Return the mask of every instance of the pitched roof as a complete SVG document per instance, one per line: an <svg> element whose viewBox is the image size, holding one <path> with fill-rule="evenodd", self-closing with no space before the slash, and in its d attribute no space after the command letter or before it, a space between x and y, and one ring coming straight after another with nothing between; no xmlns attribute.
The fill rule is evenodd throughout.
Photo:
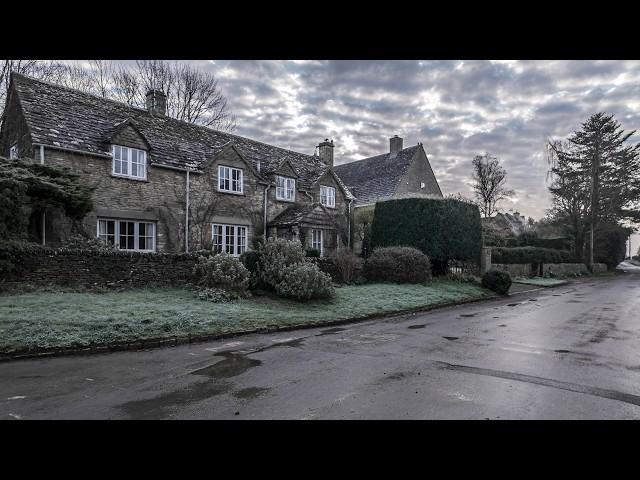
<svg viewBox="0 0 640 480"><path fill-rule="evenodd" d="M330 225L334 223L324 206L319 203L311 203L309 204L296 204L292 205L283 211L272 220L268 225L271 226L290 226L299 224L309 217L318 207L322 210L322 214L327 218L325 224ZM320 224L316 218L313 222L315 224Z"/></svg>
<svg viewBox="0 0 640 480"><path fill-rule="evenodd" d="M109 139L127 122L140 132L150 146L149 159L151 165L183 169L187 167L197 171L201 169L205 161L213 157L231 143L256 167L260 161L260 173L266 175L274 173L285 157L289 160L299 176L299 187L308 188L328 170L328 166L322 162L318 156L303 154L239 136L163 116L153 116L147 110L129 106L123 103L13 73L12 80L31 133L33 143L78 150L96 154L109 154ZM342 185L348 198L353 197L346 187Z"/></svg>
<svg viewBox="0 0 640 480"><path fill-rule="evenodd" d="M402 150L395 154L387 153L340 165L334 166L334 171L345 183L360 204L372 203L394 195L398 183L409 167L416 152L420 145L416 145Z"/></svg>

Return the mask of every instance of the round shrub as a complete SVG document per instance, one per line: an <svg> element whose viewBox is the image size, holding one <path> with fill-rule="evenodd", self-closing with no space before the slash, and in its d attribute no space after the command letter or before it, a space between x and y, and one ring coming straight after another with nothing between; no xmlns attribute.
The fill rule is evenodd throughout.
<svg viewBox="0 0 640 480"><path fill-rule="evenodd" d="M216 255L208 257L201 256L194 268L193 272L195 283L199 286L205 288L218 288L241 295L245 294L249 284L249 271L238 259L227 253L221 253Z"/></svg>
<svg viewBox="0 0 640 480"><path fill-rule="evenodd" d="M228 303L232 301L236 300L240 297L236 293L230 292L220 288L206 288L197 293L200 300L207 301L214 303Z"/></svg>
<svg viewBox="0 0 640 480"><path fill-rule="evenodd" d="M283 280L276 285L276 291L280 296L302 300L329 298L334 295L334 290L330 276L320 270L318 266L313 263L308 262L291 265L285 268Z"/></svg>
<svg viewBox="0 0 640 480"><path fill-rule="evenodd" d="M363 274L370 281L375 281L401 283L423 283L431 280L431 264L429 258L418 249L411 247L386 247L375 249L365 262Z"/></svg>
<svg viewBox="0 0 640 480"><path fill-rule="evenodd" d="M498 270L493 269L488 271L483 275L482 280L482 286L497 293L502 295L507 294L509 290L512 283L510 275L506 272Z"/></svg>
<svg viewBox="0 0 640 480"><path fill-rule="evenodd" d="M286 268L291 265L302 263L305 261L305 252L300 241L272 237L265 242L259 251L260 257L259 267L260 277L264 282L274 288L284 279Z"/></svg>

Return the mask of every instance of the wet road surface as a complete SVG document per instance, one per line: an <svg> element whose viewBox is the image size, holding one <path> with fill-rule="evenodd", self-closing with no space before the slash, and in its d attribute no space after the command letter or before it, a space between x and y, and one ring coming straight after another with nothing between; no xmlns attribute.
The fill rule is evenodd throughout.
<svg viewBox="0 0 640 480"><path fill-rule="evenodd" d="M220 341L145 351L6 362L0 363L0 419L631 419L640 418L640 274L629 272L615 277L592 279L569 285L474 304L335 327L246 336Z"/></svg>

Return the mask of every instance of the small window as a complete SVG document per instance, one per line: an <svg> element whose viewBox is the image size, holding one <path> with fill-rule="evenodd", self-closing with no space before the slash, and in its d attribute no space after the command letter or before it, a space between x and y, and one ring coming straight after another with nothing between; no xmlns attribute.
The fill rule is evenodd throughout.
<svg viewBox="0 0 640 480"><path fill-rule="evenodd" d="M9 152L9 159L17 159L18 157L18 153L17 144L15 144L11 146Z"/></svg>
<svg viewBox="0 0 640 480"><path fill-rule="evenodd" d="M113 167L112 172L114 175L137 179L146 179L146 151L117 145L113 145Z"/></svg>
<svg viewBox="0 0 640 480"><path fill-rule="evenodd" d="M214 253L225 252L237 257L246 251L247 239L247 227L234 225L212 224L212 231L213 249Z"/></svg>
<svg viewBox="0 0 640 480"><path fill-rule="evenodd" d="M425 183L423 182L421 182L420 187L420 188L424 189L422 188L425 188Z"/></svg>
<svg viewBox="0 0 640 480"><path fill-rule="evenodd" d="M324 186L320 185L320 203L325 206L332 208L335 208L335 188L328 186Z"/></svg>
<svg viewBox="0 0 640 480"><path fill-rule="evenodd" d="M295 179L281 176L276 176L276 199L279 200L291 201L295 201Z"/></svg>
<svg viewBox="0 0 640 480"><path fill-rule="evenodd" d="M319 251L322 258L323 254L323 231L319 229L312 229L312 238L311 247L314 249Z"/></svg>
<svg viewBox="0 0 640 480"><path fill-rule="evenodd" d="M97 237L104 242L121 250L142 251L155 251L155 224L150 222L143 222L127 220L109 219L98 219L97 230Z"/></svg>
<svg viewBox="0 0 640 480"><path fill-rule="evenodd" d="M235 193L243 193L243 171L240 169L224 166L218 166L218 190L221 191Z"/></svg>

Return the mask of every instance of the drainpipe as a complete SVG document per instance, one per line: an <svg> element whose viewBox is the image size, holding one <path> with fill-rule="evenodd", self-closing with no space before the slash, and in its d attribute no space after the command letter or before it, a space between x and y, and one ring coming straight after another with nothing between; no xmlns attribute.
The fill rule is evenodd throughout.
<svg viewBox="0 0 640 480"><path fill-rule="evenodd" d="M351 248L351 205L353 200L349 200L348 205L348 248Z"/></svg>
<svg viewBox="0 0 640 480"><path fill-rule="evenodd" d="M46 242L46 214L43 208L42 216L41 221L42 219L42 245L44 246ZM40 144L40 164L43 165L45 164L44 150L44 146Z"/></svg>
<svg viewBox="0 0 640 480"><path fill-rule="evenodd" d="M190 179L190 172L189 167L186 167L186 190L185 213L185 253L189 253L189 247L188 243L189 237L188 238L189 226L189 201Z"/></svg>
<svg viewBox="0 0 640 480"><path fill-rule="evenodd" d="M267 204L268 192L271 186L269 183L265 188L264 193L263 219L263 236L265 243L267 239Z"/></svg>

